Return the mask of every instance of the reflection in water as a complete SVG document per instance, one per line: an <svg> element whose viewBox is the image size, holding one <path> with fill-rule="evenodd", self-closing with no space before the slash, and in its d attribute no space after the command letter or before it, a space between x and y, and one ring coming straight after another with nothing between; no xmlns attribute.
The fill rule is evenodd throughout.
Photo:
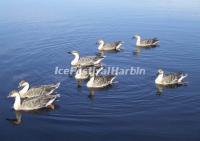
<svg viewBox="0 0 200 141"><path fill-rule="evenodd" d="M5 120L8 120L11 124L16 125L17 125L21 124L22 120L22 115L20 111L15 111L16 118L12 119L8 118Z"/></svg>
<svg viewBox="0 0 200 141"><path fill-rule="evenodd" d="M95 55L104 56L105 54L106 53L118 53L122 51L123 50L117 51L119 50L109 50L107 51L100 51Z"/></svg>
<svg viewBox="0 0 200 141"><path fill-rule="evenodd" d="M162 85L156 85L157 92L155 93L160 96L161 95L162 95L164 89L173 89L183 86L187 86L187 83L183 83L185 84L177 84L164 86Z"/></svg>
<svg viewBox="0 0 200 141"><path fill-rule="evenodd" d="M108 86L103 88L91 88L89 89L89 93L88 98L93 99L95 96L95 92L100 91L105 91L111 88L113 86L111 85Z"/></svg>
<svg viewBox="0 0 200 141"><path fill-rule="evenodd" d="M39 110L28 111L25 113L28 113L34 115L42 114L48 112L52 111L53 110L60 108L59 107L59 106L55 104L53 105L52 105L46 108L39 109ZM16 125L20 125L22 122L22 115L24 111L14 111L15 115L15 118L7 118L5 119L11 123L11 124Z"/></svg>
<svg viewBox="0 0 200 141"><path fill-rule="evenodd" d="M135 56L136 54L136 56L140 54L141 50L141 47L136 46L134 52L133 52Z"/></svg>
<svg viewBox="0 0 200 141"><path fill-rule="evenodd" d="M144 50L142 49L147 50L152 49L157 47L159 46L153 46L145 47L135 46L135 50L134 50L133 54L137 56L138 55L140 55L141 51L142 50Z"/></svg>
<svg viewBox="0 0 200 141"><path fill-rule="evenodd" d="M82 87L83 81L84 80L77 80L77 86L78 88Z"/></svg>
<svg viewBox="0 0 200 141"><path fill-rule="evenodd" d="M95 90L93 89L89 89L89 93L88 97L90 100L94 100L95 96Z"/></svg>

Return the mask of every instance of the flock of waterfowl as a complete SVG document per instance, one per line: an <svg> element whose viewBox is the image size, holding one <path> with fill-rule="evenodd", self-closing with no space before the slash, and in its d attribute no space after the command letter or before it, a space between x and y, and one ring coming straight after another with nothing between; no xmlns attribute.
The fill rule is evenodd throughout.
<svg viewBox="0 0 200 141"><path fill-rule="evenodd" d="M8 97L14 97L15 99L13 107L14 110L19 111L24 111L35 110L47 107L53 108L53 104L56 99L60 96L59 94L55 94L54 91L59 88L60 84L61 83L47 85L43 85L38 87L30 87L29 83L26 81L22 80L19 84L19 91L14 90L9 93ZM102 55L88 56L80 57L80 56L79 52L75 51L70 51L72 52L67 52L74 56L74 58L71 62L71 66L76 67L75 78L75 79L82 80L89 79L87 82L86 86L89 88L103 88L109 85L113 84L114 79L116 78L117 74L104 75L100 75L100 73L103 69L103 67L100 62L106 57ZM158 85L164 85L164 86L184 83L183 80L188 75L180 72L175 73L165 74L163 70L159 68L157 77L154 82ZM102 39L97 42L98 46L98 50L101 51L120 51L122 48L123 42L119 41L111 43L105 43ZM147 39L143 39L138 35L133 36L136 40L136 46L144 47L148 48L149 47L154 47L158 45L159 41L157 38ZM89 71L92 67L94 71Z"/></svg>

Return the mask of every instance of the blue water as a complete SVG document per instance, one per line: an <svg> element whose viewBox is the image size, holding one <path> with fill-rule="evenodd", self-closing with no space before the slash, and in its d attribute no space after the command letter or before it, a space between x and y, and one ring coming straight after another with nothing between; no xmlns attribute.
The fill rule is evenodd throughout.
<svg viewBox="0 0 200 141"><path fill-rule="evenodd" d="M187 1L179 0L125 0L121 1L111 0L106 1L96 0L54 0L50 1L46 0L22 0L18 1L8 0L0 0L0 8L0 99L0 140L7 141L14 140L19 140L24 141L28 139L32 141L39 140L57 140L80 141L90 140L97 141L130 141L134 140L141 141L151 140L158 141L175 141L179 140L184 141L200 141L200 93L199 82L200 78L199 74L200 66L200 0L194 0ZM54 75L55 67L68 68L73 57L66 53L72 50L77 50L83 55L93 55L97 53L97 47L95 43L99 39L104 39L108 41L122 40L125 42L124 46L124 50L118 53L106 53L106 59L102 62L108 66L118 66L124 68L128 68L132 66L146 69L146 75L140 76L119 76L117 79L118 83L107 89L96 91L94 97L89 97L89 91L86 87L84 82L81 88L77 88L77 83L74 78L67 75ZM13 100L5 98L10 91L17 88L19 81L24 79L27 80L33 85L39 85L57 82L61 82L61 87L56 91L62 95L58 102L57 101L55 110L44 110L36 112L21 112L21 122L17 125L9 120L15 118L16 114L12 109ZM158 68L162 68L168 72L181 71L188 73L187 84L188 85L176 88L166 88L158 95L154 80ZM139 34L145 37L156 37L160 39L160 46L152 49L136 49L135 42L132 38L134 34Z"/></svg>

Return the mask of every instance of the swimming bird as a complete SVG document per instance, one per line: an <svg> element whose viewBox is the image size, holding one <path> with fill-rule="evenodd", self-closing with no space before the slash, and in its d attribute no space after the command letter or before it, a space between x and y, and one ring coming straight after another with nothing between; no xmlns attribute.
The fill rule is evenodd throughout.
<svg viewBox="0 0 200 141"><path fill-rule="evenodd" d="M82 80L87 79L88 78L90 74L89 73L90 69L86 68L81 68L83 67L79 68L78 68L75 74L75 79Z"/></svg>
<svg viewBox="0 0 200 141"><path fill-rule="evenodd" d="M75 51L68 52L68 53L73 55L76 57L71 61L71 65L74 66L80 66L84 67L89 66L93 66L101 63L101 61L106 57L104 56L88 56L80 57L80 56L79 52Z"/></svg>
<svg viewBox="0 0 200 141"><path fill-rule="evenodd" d="M92 75L96 70L101 68L102 66L102 64L98 64L98 65L87 67L78 67L77 70L75 74L75 79L80 80L88 79L90 75Z"/></svg>
<svg viewBox="0 0 200 141"><path fill-rule="evenodd" d="M113 51L111 50L120 51L121 49L121 47L123 43L122 41L118 41L111 43L105 43L104 40L100 40L97 42L98 46L98 50L103 51Z"/></svg>
<svg viewBox="0 0 200 141"><path fill-rule="evenodd" d="M30 86L28 82L24 80L22 80L21 82L20 80L19 87L19 88L23 88L19 91L21 98L27 98L39 96L44 95L49 95L53 93L60 85L60 83L55 84L43 85L36 87L32 87L29 89Z"/></svg>
<svg viewBox="0 0 200 141"><path fill-rule="evenodd" d="M158 75L156 79L155 78L155 83L159 85L170 85L179 84L183 84L183 79L187 77L189 75L179 72L177 72L168 74L164 74L164 71L161 69L158 70Z"/></svg>
<svg viewBox="0 0 200 141"><path fill-rule="evenodd" d="M136 46L145 47L149 47L156 46L159 42L160 41L156 38L148 39L140 39L142 38L138 35L136 35L132 38L136 39Z"/></svg>
<svg viewBox="0 0 200 141"><path fill-rule="evenodd" d="M43 108L45 108L52 105L52 104L56 99L57 98L60 96L59 94L55 95L45 95L29 98L23 99L20 97L20 93L18 91L14 90L9 93L8 97L14 97L15 99L15 101L13 105L13 109L17 111L26 111L35 110Z"/></svg>
<svg viewBox="0 0 200 141"><path fill-rule="evenodd" d="M102 66L95 74L92 75L94 76L91 76L89 81L88 81L86 85L87 85L88 88L102 88L112 84L114 79L116 78L116 75L110 75L102 76L98 75L103 68Z"/></svg>

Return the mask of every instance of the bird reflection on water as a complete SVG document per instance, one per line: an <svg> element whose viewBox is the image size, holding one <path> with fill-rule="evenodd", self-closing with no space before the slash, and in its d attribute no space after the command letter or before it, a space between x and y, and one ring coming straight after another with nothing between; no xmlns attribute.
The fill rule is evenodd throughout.
<svg viewBox="0 0 200 141"><path fill-rule="evenodd" d="M30 111L25 112L27 111L14 111L15 117L16 118L6 118L7 121L13 125L19 125L23 123L22 117L24 116L22 115L27 113L31 115L42 115L40 114L50 112L56 109L59 109L59 106L55 104L54 103L53 107L43 108L38 110Z"/></svg>
<svg viewBox="0 0 200 141"><path fill-rule="evenodd" d="M15 118L7 118L6 120L10 122L11 124L16 125L20 125L22 122L22 115L20 111L15 111Z"/></svg>
<svg viewBox="0 0 200 141"><path fill-rule="evenodd" d="M103 88L104 89L100 88L89 88L89 93L88 98L92 100L94 99L95 95L96 92L101 91L105 91L111 88L113 86L111 85L108 86Z"/></svg>
<svg viewBox="0 0 200 141"><path fill-rule="evenodd" d="M159 45L157 46L153 46L145 47L135 46L135 48L133 52L134 55L136 56L140 55L141 51L144 50L148 50L153 49L159 47Z"/></svg>
<svg viewBox="0 0 200 141"><path fill-rule="evenodd" d="M186 86L187 86L187 83L182 83L184 84L180 84L168 85L165 86L161 85L156 85L156 95L161 96L163 93L164 89L175 89L179 87Z"/></svg>

